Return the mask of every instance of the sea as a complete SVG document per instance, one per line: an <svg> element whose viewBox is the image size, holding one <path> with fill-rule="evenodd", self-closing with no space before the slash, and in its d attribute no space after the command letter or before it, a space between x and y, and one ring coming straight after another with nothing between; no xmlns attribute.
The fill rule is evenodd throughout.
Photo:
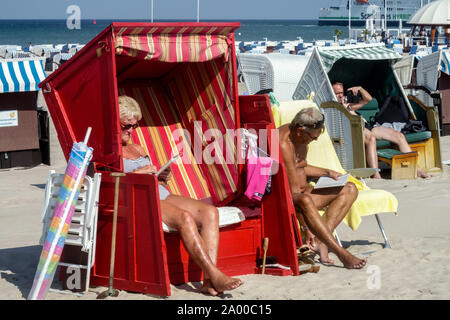
<svg viewBox="0 0 450 320"><path fill-rule="evenodd" d="M30 44L36 45L41 44L66 44L71 43L86 44L109 25L113 22L112 20L81 20L80 29L72 29L67 26L66 20L0 20L0 45L19 45L24 47ZM343 30L343 37L348 37L348 29L344 26L318 26L318 20L233 20L233 22L240 22L241 26L235 33L236 41L260 41L267 40L271 41L296 40L300 37L306 42L310 42L316 40L329 40L333 39L335 29ZM150 22L145 20L114 20L116 22ZM156 20L153 22L174 22L169 20ZM219 22L213 20L201 21L202 22ZM231 22L226 20L219 20L225 22Z"/></svg>

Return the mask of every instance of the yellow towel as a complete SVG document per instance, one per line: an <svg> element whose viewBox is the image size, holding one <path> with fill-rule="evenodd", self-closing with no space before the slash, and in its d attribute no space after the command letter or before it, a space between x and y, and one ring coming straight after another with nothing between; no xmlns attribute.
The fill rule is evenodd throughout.
<svg viewBox="0 0 450 320"><path fill-rule="evenodd" d="M387 191L383 190L371 189L365 185L362 181L350 176L350 182L354 183L359 191L358 196L348 213L343 220L351 229L356 230L361 222L361 217L374 214L390 212L397 213L398 205L398 200L394 195ZM330 138L326 130L317 140L310 143L307 158L308 164L319 167L330 169L342 173L346 173L342 167L333 146ZM313 107L318 108L316 104L308 100L300 100L298 101L280 102L280 106L273 106L272 109L274 116L275 123L277 127L290 122L299 111L304 108ZM325 212L319 211L320 215Z"/></svg>

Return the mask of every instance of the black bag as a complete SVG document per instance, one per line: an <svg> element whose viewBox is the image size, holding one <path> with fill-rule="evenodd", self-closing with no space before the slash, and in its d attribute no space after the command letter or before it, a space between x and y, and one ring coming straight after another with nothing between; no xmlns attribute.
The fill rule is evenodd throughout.
<svg viewBox="0 0 450 320"><path fill-rule="evenodd" d="M404 128L400 131L405 134L409 133L413 133L426 131L426 127L423 125L422 121L416 120L408 120L408 121Z"/></svg>
<svg viewBox="0 0 450 320"><path fill-rule="evenodd" d="M386 123L400 122L407 123L409 119L409 111L404 101L403 97L395 96L389 96L384 102L381 108L371 120L372 124L377 123L381 124Z"/></svg>

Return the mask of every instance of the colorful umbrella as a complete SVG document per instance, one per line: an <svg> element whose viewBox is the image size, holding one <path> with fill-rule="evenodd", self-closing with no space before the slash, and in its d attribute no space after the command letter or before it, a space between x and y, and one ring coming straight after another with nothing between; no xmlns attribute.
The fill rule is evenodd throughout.
<svg viewBox="0 0 450 320"><path fill-rule="evenodd" d="M44 299L51 285L64 245L71 222L73 213L89 162L92 157L92 148L87 147L87 143L91 130L90 126L86 134L84 142L74 143L70 156L61 188L58 194L57 203L54 211L52 220L43 247L31 290L28 297L29 300L37 300Z"/></svg>

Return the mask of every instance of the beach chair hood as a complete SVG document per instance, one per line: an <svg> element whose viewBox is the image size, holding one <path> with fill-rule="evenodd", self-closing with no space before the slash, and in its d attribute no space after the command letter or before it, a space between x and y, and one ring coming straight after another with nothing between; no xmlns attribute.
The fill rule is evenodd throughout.
<svg viewBox="0 0 450 320"><path fill-rule="evenodd" d="M314 95L313 101L320 106L322 102L332 101L337 101L332 88L329 74L336 62L341 59L345 59L363 61L387 61L390 63L395 63L401 59L401 55L389 49L385 48L383 44L374 44L376 45L354 46L348 46L335 48L331 47L315 48L313 53L293 95L293 100L299 100L306 99L313 91Z"/></svg>
<svg viewBox="0 0 450 320"><path fill-rule="evenodd" d="M301 79L293 95L294 100L312 99L319 107L325 102L337 101L331 84L336 81L344 83L344 87L359 86L366 88L373 87L377 91L372 96L382 102L389 96L402 96L410 112L414 115L413 109L393 68L393 64L402 58L399 54L386 48L381 44L360 46L362 45L339 47L315 48ZM352 127L349 121L343 121L338 113L334 109L322 109L325 115L327 129L332 137L340 141L352 141ZM344 168L348 169L365 165L365 159L356 159L352 158L354 147L352 143L335 143L336 151ZM353 120L358 123L363 120L355 116Z"/></svg>
<svg viewBox="0 0 450 320"><path fill-rule="evenodd" d="M92 162L122 170L120 131L118 107L118 84L130 78L146 80L156 78L174 69L177 65L208 61L219 59L226 62L226 66L231 70L230 48L234 40L233 31L240 26L239 23L161 23L157 24L141 23L113 23L92 40L67 63L62 66L40 83L55 125L64 155L68 159L73 142L82 139L87 127L92 126L93 132L90 142L94 150ZM233 88L233 81L228 81L227 87L219 87L222 83L219 78L215 90L227 93L225 99L237 101L237 88ZM198 92L199 99L205 99L205 92ZM220 73L220 77L231 77L229 73ZM234 109L235 105L230 103L230 109ZM235 124L237 115L233 113ZM145 64L146 61L152 61L152 64Z"/></svg>

